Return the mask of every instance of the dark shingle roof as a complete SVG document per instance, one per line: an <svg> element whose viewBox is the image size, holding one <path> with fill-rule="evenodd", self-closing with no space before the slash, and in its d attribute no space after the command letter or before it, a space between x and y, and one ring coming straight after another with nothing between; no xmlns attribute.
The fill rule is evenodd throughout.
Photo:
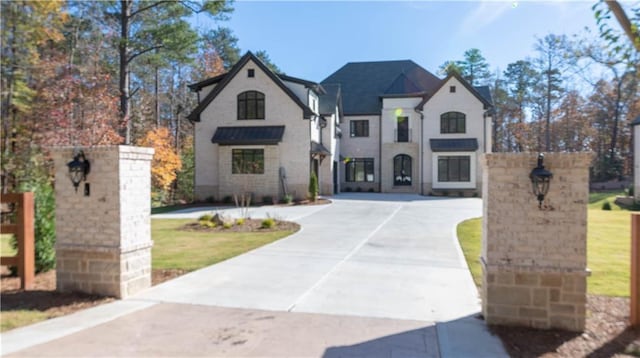
<svg viewBox="0 0 640 358"><path fill-rule="evenodd" d="M476 138L465 138L463 139L430 139L430 145L433 152L443 152L474 151L478 149L478 142Z"/></svg>
<svg viewBox="0 0 640 358"><path fill-rule="evenodd" d="M340 84L341 90L343 110L346 115L367 114L379 114L381 105L380 98L389 90L395 91L402 90L400 84L402 80L398 78L404 73L404 77L411 80L412 85L403 90L413 92L418 89L422 92L432 93L440 86L441 80L412 61L408 60L398 61L364 62L348 63L321 82L323 86L327 84ZM400 81L396 87L396 81Z"/></svg>
<svg viewBox="0 0 640 358"><path fill-rule="evenodd" d="M640 116L638 116L638 117L634 119L631 123L632 126L639 125L640 125Z"/></svg>
<svg viewBox="0 0 640 358"><path fill-rule="evenodd" d="M399 94L418 93L424 91L420 88L403 73L401 73L393 82L385 92L385 94L391 95L395 94Z"/></svg>
<svg viewBox="0 0 640 358"><path fill-rule="evenodd" d="M487 102L492 104L493 103L491 94L489 86L474 86L474 88L482 98L484 98Z"/></svg>
<svg viewBox="0 0 640 358"><path fill-rule="evenodd" d="M235 126L233 127L218 127L211 141L221 145L274 145L282 141L283 134L286 126Z"/></svg>

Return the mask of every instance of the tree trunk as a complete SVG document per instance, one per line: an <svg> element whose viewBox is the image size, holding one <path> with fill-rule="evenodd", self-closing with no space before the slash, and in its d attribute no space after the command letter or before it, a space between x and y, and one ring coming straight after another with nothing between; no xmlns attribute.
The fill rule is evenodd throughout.
<svg viewBox="0 0 640 358"><path fill-rule="evenodd" d="M124 127L121 133L125 139L125 144L131 144L131 125L129 101L129 88L130 76L128 66L128 50L129 21L131 14L131 0L121 0L120 26L121 36L118 47L119 53L119 80L120 102L120 109L121 119Z"/></svg>

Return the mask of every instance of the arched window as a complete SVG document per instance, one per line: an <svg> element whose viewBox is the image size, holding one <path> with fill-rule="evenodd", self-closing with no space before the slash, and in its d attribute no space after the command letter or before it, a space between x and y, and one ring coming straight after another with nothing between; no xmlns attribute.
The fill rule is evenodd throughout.
<svg viewBox="0 0 640 358"><path fill-rule="evenodd" d="M441 133L466 133L466 114L459 112L448 112L441 115Z"/></svg>
<svg viewBox="0 0 640 358"><path fill-rule="evenodd" d="M410 156L403 154L401 154L394 157L394 186L407 185L412 185L412 166L412 160Z"/></svg>
<svg viewBox="0 0 640 358"><path fill-rule="evenodd" d="M238 120L257 119L265 119L265 97L263 93L256 91L245 91L247 92L240 93L237 98L238 108Z"/></svg>

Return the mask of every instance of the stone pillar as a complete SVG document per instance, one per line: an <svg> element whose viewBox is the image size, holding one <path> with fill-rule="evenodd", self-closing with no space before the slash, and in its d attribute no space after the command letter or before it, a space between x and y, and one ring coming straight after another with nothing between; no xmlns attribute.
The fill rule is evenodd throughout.
<svg viewBox="0 0 640 358"><path fill-rule="evenodd" d="M56 206L56 260L57 290L62 291L77 291L123 298L149 287L151 280L150 188L150 166L154 149L128 146L102 146L82 148L91 165L91 171L76 193L69 176L67 165L73 158L73 148L54 149ZM89 192L85 193L85 183L89 184Z"/></svg>
<svg viewBox="0 0 640 358"><path fill-rule="evenodd" d="M587 241L588 170L592 157L591 153L545 153L544 166L554 174L542 210L538 209L538 201L532 192L529 174L537 163L537 153L492 153L483 155L483 235L481 261L483 266L482 301L483 314L488 324L515 325L546 329L554 328L575 331L584 331L585 324L587 261L586 251Z"/></svg>

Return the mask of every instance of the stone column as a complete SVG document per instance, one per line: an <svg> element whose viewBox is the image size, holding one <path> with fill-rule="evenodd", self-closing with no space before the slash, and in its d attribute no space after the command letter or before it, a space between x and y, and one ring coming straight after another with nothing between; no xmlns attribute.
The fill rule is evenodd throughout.
<svg viewBox="0 0 640 358"><path fill-rule="evenodd" d="M483 155L483 235L481 261L483 266L482 301L483 314L488 324L516 325L546 329L555 328L576 331L584 330L585 322L587 263L586 249L587 241L588 170L592 157L591 153L545 153L544 166L553 173L550 189L543 204L543 210L539 210L537 200L532 192L529 174L537 163L537 153L492 153Z"/></svg>
<svg viewBox="0 0 640 358"><path fill-rule="evenodd" d="M56 260L57 290L62 291L77 291L123 298L149 287L151 280L150 189L150 166L154 149L128 146L102 146L82 148L91 165L91 171L76 193L69 176L67 165L73 158L73 148L54 149L56 206ZM85 193L85 183L89 184L89 192Z"/></svg>

